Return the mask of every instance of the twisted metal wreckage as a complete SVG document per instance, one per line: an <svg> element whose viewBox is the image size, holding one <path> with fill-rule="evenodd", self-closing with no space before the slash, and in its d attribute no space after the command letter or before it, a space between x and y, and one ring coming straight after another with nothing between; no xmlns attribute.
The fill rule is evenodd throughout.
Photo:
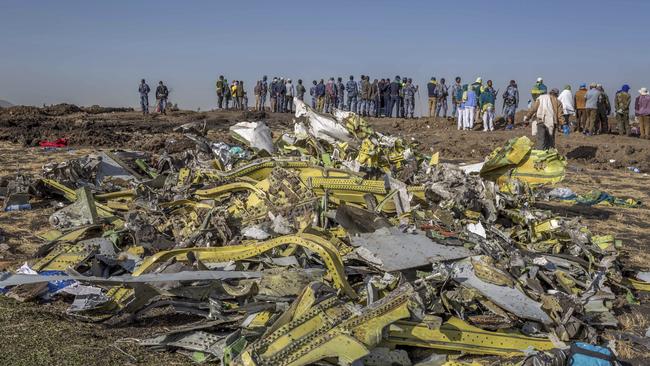
<svg viewBox="0 0 650 366"><path fill-rule="evenodd" d="M31 193L71 203L49 217L54 229L40 234L45 242L31 267L24 266L16 273L0 273L0 286L9 296L26 299L74 296L68 314L86 320L114 323L135 321L160 308L205 318L156 337L139 341L142 345L186 353L197 362L218 361L226 365L300 365L311 364L422 365L461 364L458 354L526 357L530 365L559 365L568 355L561 350L574 340L599 342L598 330L618 324L610 310L617 293L630 296L632 288L647 290L650 284L624 277L616 255L620 243L611 236L594 236L575 219L568 219L534 208L534 186L562 181L566 162L555 150L537 152L526 137L514 139L492 153L481 165L461 166L439 163L437 154L424 156L405 140L376 132L354 113L335 111L333 118L315 112L298 100L294 131L274 139L264 122L242 122L231 127L231 132L246 148L208 140L204 123L185 124L179 130L196 143L195 149L153 157L137 152L107 152L45 166L41 180L21 179L20 194Z"/></svg>

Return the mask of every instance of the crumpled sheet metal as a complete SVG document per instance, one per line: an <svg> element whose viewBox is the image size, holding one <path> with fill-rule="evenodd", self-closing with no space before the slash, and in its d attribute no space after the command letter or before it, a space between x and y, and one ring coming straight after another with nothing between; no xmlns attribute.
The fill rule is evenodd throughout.
<svg viewBox="0 0 650 366"><path fill-rule="evenodd" d="M245 143L251 147L261 150L265 150L266 152L271 154L275 152L275 148L273 144L271 129L263 122L240 122L230 127L230 130L237 139Z"/></svg>
<svg viewBox="0 0 650 366"><path fill-rule="evenodd" d="M427 237L424 232L412 233L404 233L395 228L383 228L371 233L362 233L351 237L351 244L357 247L356 254L374 264L383 271L391 272L409 269L423 266L441 261L456 260L471 256L473 252L461 246L450 246L437 243Z"/></svg>
<svg viewBox="0 0 650 366"><path fill-rule="evenodd" d="M486 161L481 168L479 174L485 179L497 182L501 187L505 187L510 180L518 180L523 181L531 185L550 184L554 184L560 182L564 179L566 166L566 159L562 156L554 149L544 151L540 150L532 150L533 144L526 136L512 139L504 146L496 149L488 156Z"/></svg>
<svg viewBox="0 0 650 366"><path fill-rule="evenodd" d="M126 152L105 152L118 165L98 183L99 157L90 157L47 167L42 178L26 190L65 204L84 201L79 186L91 189L86 201L95 205L96 219L41 234L46 243L39 249L31 277L4 275L11 293L29 297L75 295L69 314L90 321L106 321L111 324L135 321L157 308L206 320L143 344L192 355L196 362L221 359L223 364L308 364L325 359L357 364L377 358L376 347L397 346L396 359L417 364L425 354L406 346L472 354L521 355L530 346L538 351L554 347L547 338L592 340L596 327L613 327L611 302L628 289L650 289L648 282L624 278L616 253L620 246L614 237L593 235L576 219L566 219L536 208L529 183L552 182L563 174L563 159L552 152L536 152L527 139L516 139L494 152L480 168L464 169L418 152L417 143L374 131L365 119L351 112L334 111L334 116L319 114L299 101L295 129L273 142L271 132L260 123L233 125L233 133L246 147L211 140L201 124L182 127L187 145L179 149L171 142L160 156ZM52 279L69 280L73 285L49 291Z"/></svg>
<svg viewBox="0 0 650 366"><path fill-rule="evenodd" d="M341 364L349 364L369 353L369 348L374 347L382 338L382 331L384 327L400 319L406 318L411 315L410 307L417 306L413 302L415 293L410 285L405 285L393 291L382 299L364 308L358 309L333 297L318 301L313 294L302 294L290 310L290 317L284 317L288 321L281 325L274 325L275 331L266 334L246 348L233 365L251 366L256 365L285 365L289 366L306 365L327 358L337 358ZM305 288L305 292L312 292L315 284Z"/></svg>
<svg viewBox="0 0 650 366"><path fill-rule="evenodd" d="M432 326L427 318L420 322L400 320L389 326L387 341L395 345L405 345L451 351L460 351L471 354L513 356L525 354L533 350L543 351L555 348L555 344L548 339L529 337L513 332L501 332L487 331L470 325L460 319L453 317L439 326Z"/></svg>
<svg viewBox="0 0 650 366"><path fill-rule="evenodd" d="M552 320L542 309L542 304L531 299L515 287L504 286L498 285L481 280L476 274L470 259L465 259L454 264L454 272L453 276L454 280L461 284L475 289L483 295L505 310L510 312L523 319L528 319L540 322L544 324L551 324Z"/></svg>
<svg viewBox="0 0 650 366"><path fill-rule="evenodd" d="M353 139L352 137L346 128L331 117L315 112L301 100L294 98L295 111L295 118L306 117L308 122L307 129L312 136L326 141L331 144L339 142L347 142ZM296 124L297 128L300 128L300 124ZM296 136L299 138L303 136Z"/></svg>

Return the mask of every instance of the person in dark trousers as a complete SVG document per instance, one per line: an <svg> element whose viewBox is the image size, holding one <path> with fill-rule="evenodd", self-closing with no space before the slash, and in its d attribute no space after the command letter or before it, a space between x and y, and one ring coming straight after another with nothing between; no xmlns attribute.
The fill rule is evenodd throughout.
<svg viewBox="0 0 650 366"><path fill-rule="evenodd" d="M145 79L142 79L140 85L139 84L140 104L143 115L147 115L149 112L148 108L149 104L148 99L148 94L150 90L149 86L146 84Z"/></svg>
<svg viewBox="0 0 650 366"><path fill-rule="evenodd" d="M395 117L398 118L400 117L400 101L401 81L400 77L396 76L393 82L390 83L389 87L389 91L390 101L388 107L388 117L392 117L392 111L395 110Z"/></svg>
<svg viewBox="0 0 650 366"><path fill-rule="evenodd" d="M168 88L164 85L162 81L159 81L159 84L156 90L157 109L159 113L166 114L166 109L167 101L169 93Z"/></svg>
<svg viewBox="0 0 650 366"><path fill-rule="evenodd" d="M300 79L298 80L298 84L296 87L296 95L299 101L304 101L304 96L306 92L306 89L303 84L302 79Z"/></svg>
<svg viewBox="0 0 650 366"><path fill-rule="evenodd" d="M218 101L218 107L219 109L223 109L223 102L225 94L225 90L227 87L227 83L224 79L224 75L220 75L216 83L216 90Z"/></svg>

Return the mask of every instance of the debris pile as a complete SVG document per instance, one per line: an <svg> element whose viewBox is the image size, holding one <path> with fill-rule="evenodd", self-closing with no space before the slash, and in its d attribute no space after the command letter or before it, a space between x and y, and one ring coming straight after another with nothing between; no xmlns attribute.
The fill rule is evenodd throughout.
<svg viewBox="0 0 650 366"><path fill-rule="evenodd" d="M335 111L335 118L317 113L297 99L294 131L275 138L264 122L242 122L230 128L242 147L208 139L198 123L179 128L196 147L154 156L138 152L112 151L45 166L41 178L21 178L7 183L16 202L29 194L48 199L61 208L49 218L53 229L39 234L44 241L33 263L13 273L0 273L0 291L19 300L63 298L72 301L66 313L83 320L115 324L138 321L162 312L187 314L187 325L139 342L148 348L183 352L197 362L217 361L225 365L284 365L329 364L382 365L442 364L461 355L525 356L536 365L552 364L542 360L570 358L571 342L603 343L598 330L618 326L611 307L622 297L634 302L631 289L648 286L643 280L627 280L616 258L621 243L611 236L594 235L576 219L566 219L534 207L533 186L561 181L566 163L556 151L535 151L527 137L514 139L476 166L455 166L418 152L415 145L398 137L380 134L354 113Z"/></svg>

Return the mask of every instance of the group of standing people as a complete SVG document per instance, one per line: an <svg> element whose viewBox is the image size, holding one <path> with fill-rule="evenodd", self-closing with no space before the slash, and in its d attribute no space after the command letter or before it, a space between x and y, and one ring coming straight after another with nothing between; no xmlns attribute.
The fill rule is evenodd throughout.
<svg viewBox="0 0 650 366"><path fill-rule="evenodd" d="M555 131L560 129L567 134L571 131L580 132L587 136L610 133L608 117L611 113L611 106L609 98L601 84L591 83L588 90L586 84L581 84L574 96L571 92L571 86L567 85L561 93L555 88L548 93L533 94L534 103L524 119L525 123L534 116L537 118L533 121L533 134L538 135L538 148L547 149L555 146ZM625 84L617 91L615 98L615 111L618 123L618 134L632 136L630 125L630 114L631 98L629 85ZM640 137L644 139L650 139L650 94L647 88L641 88L635 100L634 109L635 116L638 120ZM570 120L571 116L577 116L576 120L572 127Z"/></svg>
<svg viewBox="0 0 650 366"><path fill-rule="evenodd" d="M169 91L166 85L164 85L163 81L159 81L159 85L156 89L155 95L156 99L156 111L162 114L166 114L166 111L169 94ZM142 79L138 89L140 97L140 104L143 115L149 115L149 98L150 88L144 79Z"/></svg>
<svg viewBox="0 0 650 366"><path fill-rule="evenodd" d="M234 80L229 84L227 79L225 79L223 75L220 75L216 83L217 103L219 109L224 109L224 104L226 109L230 109L230 102L233 101L232 107L233 109L242 110L248 109L248 101L247 94L244 87L244 82L240 80Z"/></svg>
<svg viewBox="0 0 650 366"><path fill-rule="evenodd" d="M554 146L555 130L580 132L588 136L610 132L608 117L612 111L609 97L600 83L581 84L574 95L570 85L566 85L561 93L556 89L548 90L542 78L538 78L531 90L531 97L524 125L535 115L533 130L537 135L541 149ZM415 118L415 100L420 90L411 78L397 76L392 80L387 78L370 80L370 76L362 75L358 82L352 75L344 84L342 77L313 80L309 92L312 107L319 112L331 113L334 108L354 112L362 116L408 118ZM476 120L482 120L484 131L494 131L495 107L499 90L495 90L491 79L484 84L480 76L472 84L462 84L460 77L456 77L452 85L448 86L445 79L432 77L427 84L429 117L456 118L458 130L472 130ZM300 78L295 86L290 78L274 77L271 82L265 76L257 81L254 89L256 110L264 110L268 96L271 111L292 113L294 109L293 98L303 101L308 91ZM215 83L219 109L230 108L230 100L234 109L244 110L249 107L243 81L237 80L230 83L221 75ZM632 98L629 85L625 84L616 93L614 100L614 109L618 124L618 134L631 136L630 121L630 109ZM650 139L650 96L647 88L641 88L634 102L634 115L638 119L640 138ZM515 121L515 114L519 106L520 96L516 81L511 80L502 94L503 104L502 112L508 128L513 128ZM158 113L166 114L169 91L161 80L155 92ZM143 78L139 86L140 104L144 115L149 113L149 87ZM451 97L451 115L448 115L448 97ZM570 121L572 116L576 117L575 122Z"/></svg>
<svg viewBox="0 0 650 366"><path fill-rule="evenodd" d="M313 80L309 90L312 108L319 112L326 113L331 113L334 108L354 112L362 116L385 117L395 113L395 117L408 118L415 118L415 97L418 92L418 87L414 85L411 78L402 78L397 76L392 82L388 79L375 79L371 81L369 76L361 75L360 81L355 81L354 76L350 76L348 81L344 83L342 77L317 80ZM303 101L307 92L302 80L298 80L295 86L290 79L275 77L269 84L265 75L261 80L257 81L255 89L256 103L255 110L261 110L265 107L267 96L270 100L270 108L272 112L293 112L293 97Z"/></svg>

